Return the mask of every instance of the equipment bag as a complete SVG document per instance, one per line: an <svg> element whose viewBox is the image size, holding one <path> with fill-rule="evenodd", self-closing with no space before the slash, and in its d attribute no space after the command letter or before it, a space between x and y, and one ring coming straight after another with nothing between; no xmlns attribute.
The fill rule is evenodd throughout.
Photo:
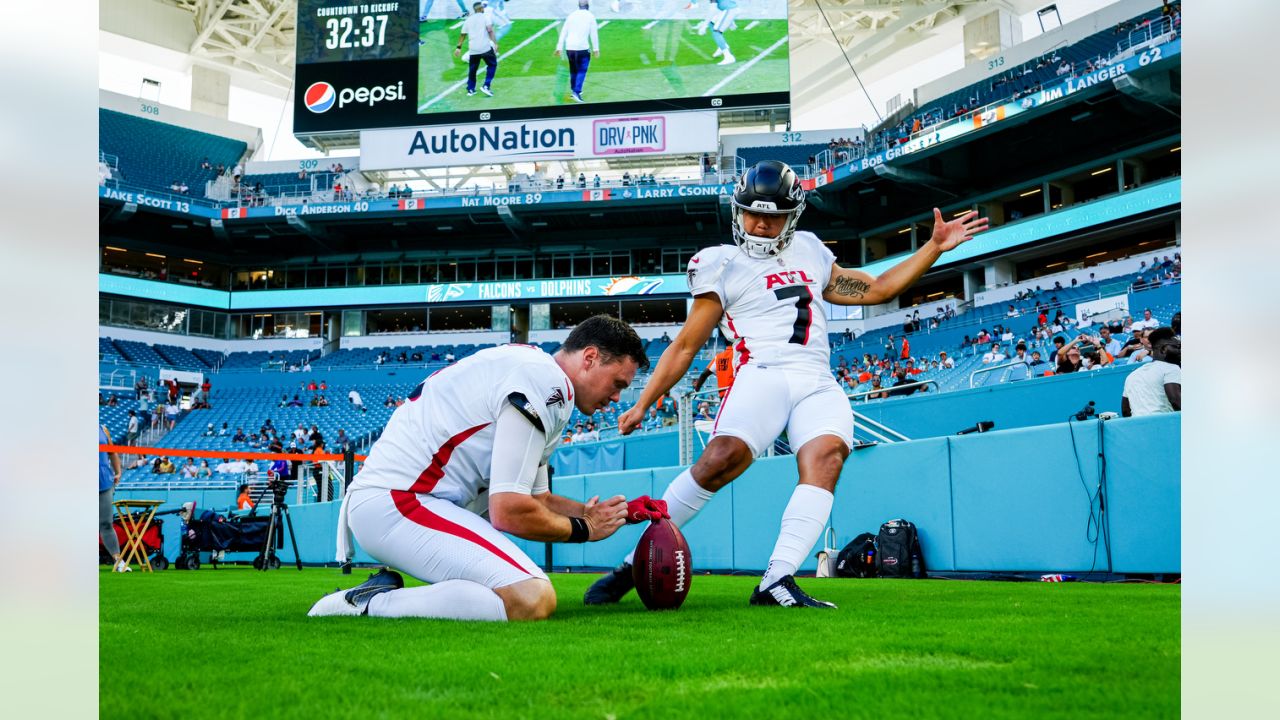
<svg viewBox="0 0 1280 720"><path fill-rule="evenodd" d="M871 533L862 533L856 537L840 551L836 559L835 568L835 574L839 577L868 578L877 576L876 555L876 536Z"/></svg>
<svg viewBox="0 0 1280 720"><path fill-rule="evenodd" d="M922 578L926 576L925 564L916 527L910 522L903 519L889 520L882 525L876 540L876 568L880 577L897 578Z"/></svg>

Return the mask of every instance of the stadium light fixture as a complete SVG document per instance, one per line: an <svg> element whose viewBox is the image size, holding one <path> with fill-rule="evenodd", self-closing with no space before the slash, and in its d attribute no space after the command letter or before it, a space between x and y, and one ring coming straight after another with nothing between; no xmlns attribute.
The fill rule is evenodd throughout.
<svg viewBox="0 0 1280 720"><path fill-rule="evenodd" d="M203 263L202 261L191 259L184 258L183 261L189 263L198 265L202 265Z"/></svg>
<svg viewBox="0 0 1280 720"><path fill-rule="evenodd" d="M1176 152L1180 152L1181 148L1181 146L1180 145L1173 148L1171 148L1170 152L1172 153Z"/></svg>
<svg viewBox="0 0 1280 720"><path fill-rule="evenodd" d="M1062 20L1056 4L1051 4L1042 8L1037 11L1037 18L1043 34L1051 30L1062 27ZM1056 21L1056 25L1050 23L1051 27L1046 27L1045 19L1051 14Z"/></svg>
<svg viewBox="0 0 1280 720"><path fill-rule="evenodd" d="M121 252L127 252L127 250L118 247L110 246L105 246L105 250Z"/></svg>
<svg viewBox="0 0 1280 720"><path fill-rule="evenodd" d="M165 255L148 252L144 255L151 257L162 259L166 259Z"/></svg>
<svg viewBox="0 0 1280 720"><path fill-rule="evenodd" d="M1094 176L1100 175L1111 171L1113 168L1107 167L1091 172L1091 175Z"/></svg>
<svg viewBox="0 0 1280 720"><path fill-rule="evenodd" d="M1065 264L1065 261L1061 261L1053 263L1052 263L1045 266L1046 269L1055 267L1060 266Z"/></svg>
<svg viewBox="0 0 1280 720"><path fill-rule="evenodd" d="M1031 190L1021 193L1020 193L1019 197L1026 197L1040 193L1043 191L1039 188Z"/></svg>
<svg viewBox="0 0 1280 720"><path fill-rule="evenodd" d="M912 227L907 227L898 231L898 234L904 234L910 232L911 228Z"/></svg>
<svg viewBox="0 0 1280 720"><path fill-rule="evenodd" d="M969 209L965 209L957 212L953 214L953 218L959 217L971 211Z"/></svg>
<svg viewBox="0 0 1280 720"><path fill-rule="evenodd" d="M1106 251L1096 253L1085 256L1087 260L1092 258L1104 256L1108 254Z"/></svg>

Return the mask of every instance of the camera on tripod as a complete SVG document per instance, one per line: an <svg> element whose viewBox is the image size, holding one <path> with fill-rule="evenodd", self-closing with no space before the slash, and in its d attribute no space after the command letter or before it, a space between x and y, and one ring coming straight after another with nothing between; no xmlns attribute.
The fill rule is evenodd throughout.
<svg viewBox="0 0 1280 720"><path fill-rule="evenodd" d="M288 479L272 473L265 484L261 486L253 512L255 512L265 495L270 491L272 498L268 525L262 552L253 562L253 567L260 570L277 569L282 565L275 551L278 535L283 528L288 530L297 568L302 571L302 565L286 500L287 492L295 484Z"/></svg>

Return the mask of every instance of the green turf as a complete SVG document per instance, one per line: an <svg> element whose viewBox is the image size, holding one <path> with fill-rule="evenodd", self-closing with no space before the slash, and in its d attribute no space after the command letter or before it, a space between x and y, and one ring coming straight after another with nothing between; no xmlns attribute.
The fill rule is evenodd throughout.
<svg viewBox="0 0 1280 720"><path fill-rule="evenodd" d="M102 717L499 718L773 718L938 717L1176 717L1180 710L1180 586L864 580L803 580L804 588L841 606L831 613L747 606L754 578L696 575L686 606L676 612L650 613L632 595L617 607L587 608L580 600L593 575L555 575L560 607L548 622L497 624L363 618L306 618L305 611L324 592L361 582L366 572L345 576L328 569L272 571L208 569L100 576L100 705Z"/></svg>
<svg viewBox="0 0 1280 720"><path fill-rule="evenodd" d="M588 103L651 100L702 96L772 46L787 33L786 20L762 20L749 31L745 22L725 35L738 62L727 66L717 65L719 58L712 57L716 47L710 35L696 35L697 21L663 20L647 31L642 27L654 21L642 20L613 20L599 31L601 56L592 59L582 93ZM518 19L499 43L500 53L511 55L500 60L492 88L496 97L466 96L467 61L452 56L459 35L448 22L432 21L422 24L422 45L419 56L419 110L443 92L449 92L428 107L427 113L576 104L569 98L569 77L567 59L554 57L560 27L547 19ZM787 91L789 87L788 46L784 43L716 90L716 95ZM478 72L478 84L483 84L483 62Z"/></svg>

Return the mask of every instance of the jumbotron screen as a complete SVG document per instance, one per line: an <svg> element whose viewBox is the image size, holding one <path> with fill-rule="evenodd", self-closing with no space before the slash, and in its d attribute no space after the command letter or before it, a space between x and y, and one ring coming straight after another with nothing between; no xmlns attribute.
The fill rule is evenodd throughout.
<svg viewBox="0 0 1280 720"><path fill-rule="evenodd" d="M786 0L489 0L421 0L363 3L338 0L300 0L297 21L295 134L317 134L379 128L505 120L780 105L789 102L789 62Z"/></svg>

